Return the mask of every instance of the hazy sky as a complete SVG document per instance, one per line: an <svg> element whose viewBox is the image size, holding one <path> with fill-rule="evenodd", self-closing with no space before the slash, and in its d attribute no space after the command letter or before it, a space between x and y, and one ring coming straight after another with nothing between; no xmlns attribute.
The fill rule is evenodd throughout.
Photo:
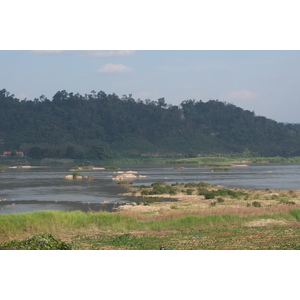
<svg viewBox="0 0 300 300"><path fill-rule="evenodd" d="M43 95L50 99L59 90L83 94L101 90L107 93L115 93L120 97L124 94L132 94L134 98L157 100L163 96L167 103L178 105L185 99L206 100L215 99L228 102L280 122L300 122L300 51L258 50L234 50L160 50L78 51L21 51L1 50L0 55L0 89L4 88L20 99L33 99Z"/></svg>

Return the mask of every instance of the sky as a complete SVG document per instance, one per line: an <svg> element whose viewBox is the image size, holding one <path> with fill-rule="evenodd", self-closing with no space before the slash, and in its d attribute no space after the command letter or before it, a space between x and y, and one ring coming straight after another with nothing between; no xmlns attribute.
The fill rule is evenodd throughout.
<svg viewBox="0 0 300 300"><path fill-rule="evenodd" d="M32 100L44 95L50 100L57 91L64 90L75 93L88 94L93 90L97 92L101 90L108 94L114 93L119 96L131 94L134 99L148 99L155 100L164 97L167 104L179 105L182 101L190 99L201 100L205 102L211 99L228 102L247 110L254 111L256 115L261 115L279 122L300 123L300 51L296 50L90 50L1 50L0 55L0 89L4 88L18 98Z"/></svg>

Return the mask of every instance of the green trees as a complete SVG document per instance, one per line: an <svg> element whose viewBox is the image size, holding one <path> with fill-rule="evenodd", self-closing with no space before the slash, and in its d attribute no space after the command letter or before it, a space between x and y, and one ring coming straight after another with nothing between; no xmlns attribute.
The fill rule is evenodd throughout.
<svg viewBox="0 0 300 300"><path fill-rule="evenodd" d="M121 99L116 95L94 90L88 95L69 93L64 90L56 92L51 101L43 95L33 100L20 100L2 88L0 92L0 151L20 150L37 159L43 157L88 157L101 160L114 157L118 154L125 155L136 155L145 153L160 154L168 153L179 154L190 157L200 154L233 153L249 153L253 155L280 156L292 156L300 153L300 125L286 124L281 124L230 104L216 100L206 102L191 100L185 100L178 106L167 105L164 98L160 98L156 101L146 100L134 100L131 95L123 95Z"/></svg>

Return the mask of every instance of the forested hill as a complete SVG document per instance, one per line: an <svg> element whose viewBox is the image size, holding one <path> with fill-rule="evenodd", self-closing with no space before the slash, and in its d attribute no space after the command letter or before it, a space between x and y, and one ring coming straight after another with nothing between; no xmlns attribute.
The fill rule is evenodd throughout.
<svg viewBox="0 0 300 300"><path fill-rule="evenodd" d="M119 97L115 94L107 94L102 91L84 95L58 91L50 101L44 96L31 100L20 100L2 88L0 92L0 152L9 151L22 151L29 156L36 158L49 157L57 157L105 159L119 155L166 154L181 154L185 156L191 156L199 154L238 153L246 151L256 155L275 156L275 155L290 156L300 154L300 125L279 123L230 104L214 100L206 102L191 100L185 100L179 106L167 105L163 97L156 101L133 99L131 95Z"/></svg>

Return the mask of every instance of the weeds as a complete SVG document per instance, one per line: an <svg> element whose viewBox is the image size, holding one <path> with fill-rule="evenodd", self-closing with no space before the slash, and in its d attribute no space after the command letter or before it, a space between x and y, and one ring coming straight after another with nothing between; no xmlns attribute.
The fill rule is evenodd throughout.
<svg viewBox="0 0 300 300"><path fill-rule="evenodd" d="M282 204L293 205L297 204L293 201L291 201L284 199L280 199L279 202Z"/></svg>
<svg viewBox="0 0 300 300"><path fill-rule="evenodd" d="M193 189L188 189L185 191L187 195L192 195L194 191Z"/></svg>
<svg viewBox="0 0 300 300"><path fill-rule="evenodd" d="M32 236L24 240L18 241L13 240L15 241L4 242L0 244L0 250L69 250L73 249L74 245L72 247L72 244L59 240L61 239L54 238L53 234L47 233L42 233L44 234L40 234Z"/></svg>
<svg viewBox="0 0 300 300"><path fill-rule="evenodd" d="M230 170L229 168L227 168L215 167L211 169L211 172L226 172Z"/></svg>
<svg viewBox="0 0 300 300"><path fill-rule="evenodd" d="M292 209L290 213L294 218L296 218L297 221L300 221L300 209Z"/></svg>
<svg viewBox="0 0 300 300"><path fill-rule="evenodd" d="M218 203L222 203L226 201L221 197L218 197L217 200Z"/></svg>
<svg viewBox="0 0 300 300"><path fill-rule="evenodd" d="M156 183L158 184L152 184L153 189L151 190L142 190L141 194L144 195L154 195L165 194L176 195L177 193L177 189L169 185L164 185L160 183Z"/></svg>
<svg viewBox="0 0 300 300"><path fill-rule="evenodd" d="M205 197L205 199L213 199L218 196L225 196L233 198L240 198L247 195L246 193L238 191L233 191L229 189L222 189L214 190L210 191L205 189L198 189L198 194L200 195L204 195Z"/></svg>

